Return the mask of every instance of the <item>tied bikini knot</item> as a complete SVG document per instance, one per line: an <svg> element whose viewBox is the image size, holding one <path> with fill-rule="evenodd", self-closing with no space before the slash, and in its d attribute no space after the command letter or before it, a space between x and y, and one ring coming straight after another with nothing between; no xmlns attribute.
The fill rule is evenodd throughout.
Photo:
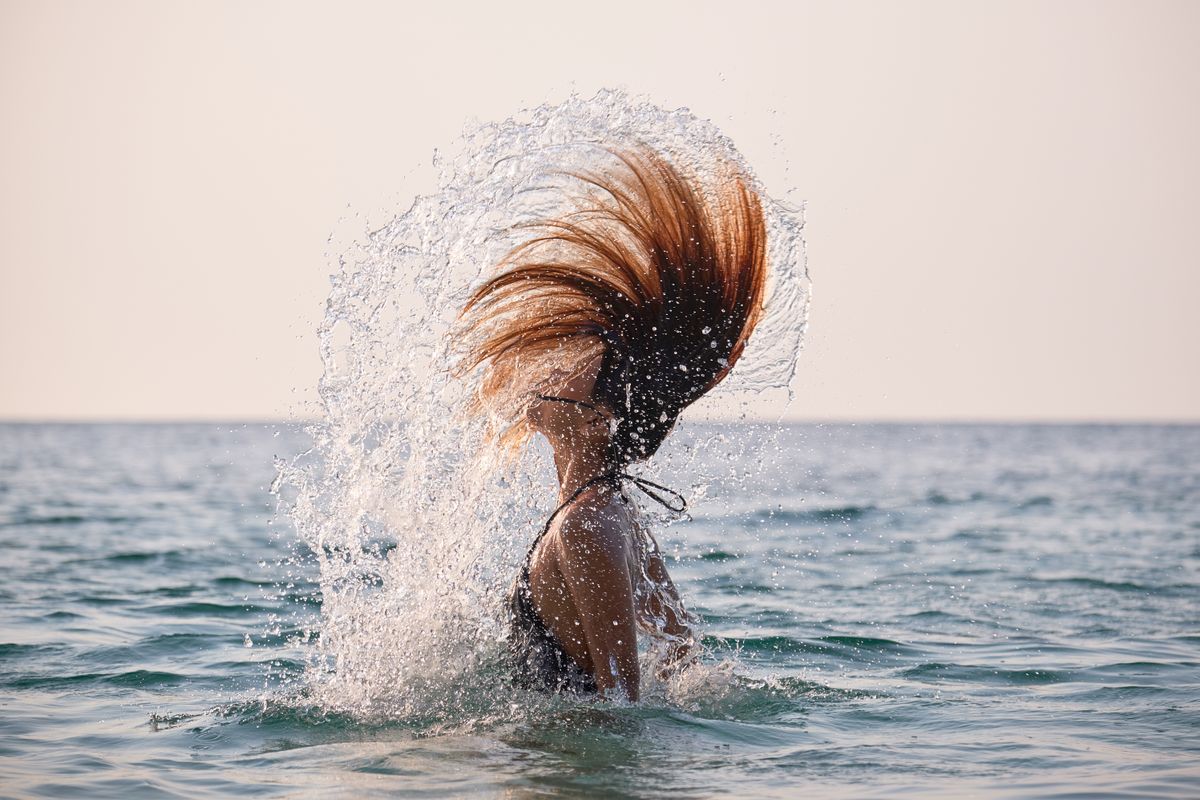
<svg viewBox="0 0 1200 800"><path fill-rule="evenodd" d="M679 492L639 476L636 476L626 472L612 474L615 481L628 481L650 498L675 514L684 514L687 509L687 501ZM661 495L659 491L667 493L674 498L674 502Z"/></svg>
<svg viewBox="0 0 1200 800"><path fill-rule="evenodd" d="M622 481L628 481L653 500L676 515L686 513L687 506L686 499L678 492L649 480L626 472L614 471L597 476L588 481L573 492L571 496L557 507L547 520L534 545L549 531L553 522L561 512L592 486L607 482L614 484L619 488ZM674 502L658 493L662 491L674 498Z"/></svg>

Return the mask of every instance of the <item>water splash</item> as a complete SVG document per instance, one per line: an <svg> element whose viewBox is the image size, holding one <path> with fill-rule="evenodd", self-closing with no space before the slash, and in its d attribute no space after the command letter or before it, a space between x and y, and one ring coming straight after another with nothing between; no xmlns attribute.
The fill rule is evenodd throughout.
<svg viewBox="0 0 1200 800"><path fill-rule="evenodd" d="M450 376L452 324L468 293L512 247L531 234L520 225L566 211L570 198L546 176L591 166L602 145L643 142L700 175L733 162L763 197L771 276L766 314L737 367L713 394L749 399L768 387L787 387L796 367L808 300L800 211L770 199L724 134L686 109L669 111L615 90L587 98L573 97L465 132L455 155L434 158L439 188L378 229L366 233L339 258L319 335L324 372L318 387L325 417L311 427L314 449L281 467L276 485L288 515L318 566L322 599L319 634L306 648L310 656L305 697L330 711L363 717L442 718L499 703L496 685L504 685L502 603L522 555L544 519L555 497L547 452L535 441L515 464L501 464L485 445L482 422L460 413L469 388ZM661 697L688 696L722 681L719 671L649 689ZM662 464L696 463L704 443L673 451L667 444ZM696 474L692 487L704 487L706 475Z"/></svg>

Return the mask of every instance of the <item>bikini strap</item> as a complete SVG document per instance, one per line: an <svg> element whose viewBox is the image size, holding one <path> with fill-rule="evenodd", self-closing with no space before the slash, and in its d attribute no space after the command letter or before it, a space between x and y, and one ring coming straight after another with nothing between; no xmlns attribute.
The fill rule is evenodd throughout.
<svg viewBox="0 0 1200 800"><path fill-rule="evenodd" d="M687 510L687 500L679 493L674 490L656 483L644 478L626 473L620 473L615 476L620 479L628 480L649 497L660 504L673 513L681 514ZM655 489L668 493L675 498L677 504L673 504L655 491Z"/></svg>
<svg viewBox="0 0 1200 800"><path fill-rule="evenodd" d="M523 572L527 574L530 561L538 543L548 533L553 522L560 513L591 487L609 481L619 486L621 480L628 480L646 495L672 512L678 514L685 512L687 507L686 499L676 491L641 477L624 472L608 472L587 481L553 511L547 520L541 532L531 545L526 557ZM654 490L665 492L674 497L674 504Z"/></svg>
<svg viewBox="0 0 1200 800"><path fill-rule="evenodd" d="M596 485L609 481L615 482L620 476L615 473L605 473L586 482L582 485L569 497L554 510L548 519L538 539L545 535L549 530L553 522L559 514L587 490Z"/></svg>

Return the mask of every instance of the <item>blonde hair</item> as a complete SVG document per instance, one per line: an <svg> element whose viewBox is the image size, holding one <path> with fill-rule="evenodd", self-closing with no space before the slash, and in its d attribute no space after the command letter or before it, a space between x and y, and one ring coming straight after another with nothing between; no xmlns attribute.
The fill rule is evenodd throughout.
<svg viewBox="0 0 1200 800"><path fill-rule="evenodd" d="M556 369L572 372L602 353L593 399L608 406L618 417L610 455L616 467L647 458L657 450L681 411L722 380L738 360L761 315L766 283L766 232L760 200L743 175L728 165L710 186L686 175L655 150L642 146L626 150L608 149L612 163L601 169L567 174L581 182L584 197L578 211L530 224L536 236L512 249L498 265L499 272L474 290L460 314L463 349L459 375L484 367L474 409L495 408L504 397L522 410ZM521 415L511 410L496 432L501 441L524 438Z"/></svg>

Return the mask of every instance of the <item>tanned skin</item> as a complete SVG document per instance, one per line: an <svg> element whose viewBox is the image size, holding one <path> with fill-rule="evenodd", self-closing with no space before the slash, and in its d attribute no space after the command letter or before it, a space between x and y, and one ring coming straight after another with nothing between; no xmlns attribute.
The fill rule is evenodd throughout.
<svg viewBox="0 0 1200 800"><path fill-rule="evenodd" d="M678 595L657 549L647 552L635 545L633 510L617 488L605 482L591 486L558 515L532 557L528 579L535 609L578 667L592 674L602 694L638 700L640 679L637 646L637 627L664 631L674 641L663 673L688 656L693 638L691 630L681 613ZM594 403L591 394L600 365L599 356L553 392L556 397L591 403L591 408L570 403L539 401L532 405L527 416L532 427L547 437L553 449L560 486L559 503L566 501L583 485L613 469L606 461L612 411ZM641 592L643 569L653 583ZM666 621L664 626L654 625L655 618Z"/></svg>

